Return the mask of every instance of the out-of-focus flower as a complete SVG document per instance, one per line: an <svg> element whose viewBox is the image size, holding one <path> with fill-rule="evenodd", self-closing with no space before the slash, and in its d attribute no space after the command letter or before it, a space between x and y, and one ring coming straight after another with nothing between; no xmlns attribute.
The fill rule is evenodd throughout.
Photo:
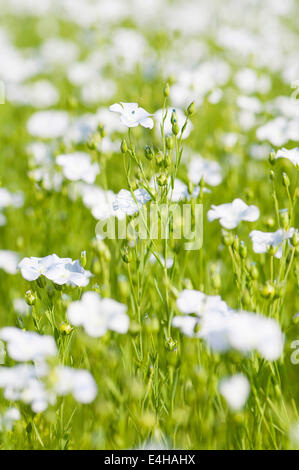
<svg viewBox="0 0 299 470"><path fill-rule="evenodd" d="M7 350L10 357L17 361L29 361L42 360L48 357L56 355L57 351L56 344L52 336L44 336L35 332L27 331L12 327L5 327L0 330L0 338L7 343Z"/></svg>
<svg viewBox="0 0 299 470"><path fill-rule="evenodd" d="M284 338L279 325L276 320L249 312L240 312L232 310L223 302L219 296L208 296L198 291L186 290L181 293L177 301L177 305L184 315L182 316L175 316L172 321L173 326L179 328L186 336L203 338L213 350L223 352L234 349L246 354L256 350L266 359L270 361L277 360L282 354L284 343Z"/></svg>
<svg viewBox="0 0 299 470"><path fill-rule="evenodd" d="M202 177L206 183L212 186L216 186L220 184L223 178L222 175L222 171L220 166L218 162L202 158L201 155L196 155L191 161L189 165L188 172L188 177L191 182L197 185L201 181Z"/></svg>
<svg viewBox="0 0 299 470"><path fill-rule="evenodd" d="M55 381L54 385L53 390L56 394L60 396L64 396L68 394L72 394L77 401L84 404L91 403L95 398L97 394L97 386L95 381L89 371L82 369L75 369L68 367L59 366L55 368L54 373Z"/></svg>
<svg viewBox="0 0 299 470"><path fill-rule="evenodd" d="M273 232L264 232L256 230L251 231L249 235L252 241L253 245L253 249L255 253L266 253L269 247L277 248L275 255L276 258L281 258L283 251L282 245L283 241L292 238L294 232L294 228L292 228L287 231L282 229L278 229L277 231Z"/></svg>
<svg viewBox="0 0 299 470"><path fill-rule="evenodd" d="M217 311L222 313L226 313L229 309L225 301L222 300L220 296L211 296L207 295L200 291L194 290L186 289L182 291L177 299L177 306L183 314L196 314L199 316L210 312L210 311L214 312Z"/></svg>
<svg viewBox="0 0 299 470"><path fill-rule="evenodd" d="M288 150L284 148L281 149L277 151L276 155L276 159L283 158L285 158L292 162L294 166L298 166L299 167L299 147L291 149Z"/></svg>
<svg viewBox="0 0 299 470"><path fill-rule="evenodd" d="M151 114L144 110L143 108L139 107L137 103L115 103L109 107L109 110L118 113L122 116L120 118L122 123L129 127L137 127L139 124L144 127L152 129L154 125L153 119L151 118Z"/></svg>
<svg viewBox="0 0 299 470"><path fill-rule="evenodd" d="M12 251L8 250L0 250L0 269L2 269L9 274L16 274L17 272L18 265L19 259L19 255L16 253Z"/></svg>
<svg viewBox="0 0 299 470"><path fill-rule="evenodd" d="M69 306L67 312L69 322L75 326L82 326L88 335L95 337L103 336L109 329L123 334L127 332L129 327L129 318L126 313L127 309L127 306L112 299L106 298L102 299L98 293L94 292L87 292L83 294L81 301L72 302Z"/></svg>
<svg viewBox="0 0 299 470"><path fill-rule="evenodd" d="M243 408L248 398L250 390L250 385L248 379L242 374L236 374L236 375L222 379L219 384L219 391L223 396L227 402L229 406L233 411L237 411Z"/></svg>
<svg viewBox="0 0 299 470"><path fill-rule="evenodd" d="M142 206L152 199L149 194L144 188L140 188L134 191L134 198L130 191L123 189L120 191L113 202L113 209L116 211L121 211L125 214L132 215L139 211Z"/></svg>
<svg viewBox="0 0 299 470"><path fill-rule="evenodd" d="M53 139L61 137L65 134L69 126L70 122L68 113L66 111L49 110L45 111L39 111L33 114L28 121L27 126L28 131L32 136L37 137L48 139Z"/></svg>
<svg viewBox="0 0 299 470"><path fill-rule="evenodd" d="M242 221L247 221L252 222L256 221L259 217L260 213L259 208L253 205L249 206L242 200L237 198L231 203L227 203L216 206L217 205L212 205L207 215L209 221L213 221L220 218L220 223L224 228L228 229L232 229L236 227Z"/></svg>
<svg viewBox="0 0 299 470"><path fill-rule="evenodd" d="M21 415L19 410L18 409L14 407L9 407L3 414L2 416L0 413L0 430L1 432L4 428L6 431L11 431L13 428L15 421L17 421L21 419Z"/></svg>
<svg viewBox="0 0 299 470"><path fill-rule="evenodd" d="M94 183L96 177L99 172L99 167L97 163L92 163L91 159L89 154L82 152L75 152L71 154L61 154L56 157L56 163L63 168L62 169L64 176L68 179L72 181L76 181L81 180L87 183L92 184Z"/></svg>

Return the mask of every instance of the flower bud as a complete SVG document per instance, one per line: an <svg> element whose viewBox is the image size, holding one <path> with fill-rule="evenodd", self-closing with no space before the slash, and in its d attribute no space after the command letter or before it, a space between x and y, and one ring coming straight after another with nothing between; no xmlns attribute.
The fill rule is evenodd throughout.
<svg viewBox="0 0 299 470"><path fill-rule="evenodd" d="M68 335L72 332L73 328L68 324L64 322L65 323L60 324L59 329L59 330L62 334L63 335Z"/></svg>
<svg viewBox="0 0 299 470"><path fill-rule="evenodd" d="M250 268L250 273L251 277L253 280L257 280L259 276L259 272L256 266L254 265L253 264Z"/></svg>
<svg viewBox="0 0 299 470"><path fill-rule="evenodd" d="M169 96L170 90L169 83L167 82L164 88L163 93L165 98L167 98Z"/></svg>
<svg viewBox="0 0 299 470"><path fill-rule="evenodd" d="M134 336L140 333L141 329L141 325L137 322L135 321L131 321L130 324L129 329L129 333L133 336Z"/></svg>
<svg viewBox="0 0 299 470"><path fill-rule="evenodd" d="M167 181L168 181L167 175L163 174L160 174L157 178L157 182L160 187L162 187L166 185L167 185Z"/></svg>
<svg viewBox="0 0 299 470"><path fill-rule="evenodd" d="M282 223L283 228L286 230L288 230L289 226L289 216L288 211L287 209L283 209L281 210L280 211L280 215Z"/></svg>
<svg viewBox="0 0 299 470"><path fill-rule="evenodd" d="M194 113L195 112L195 108L194 101L187 107L186 113L185 113L187 117L191 117Z"/></svg>
<svg viewBox="0 0 299 470"><path fill-rule="evenodd" d="M177 123L177 114L175 109L172 110L171 119L171 124L174 125L172 124Z"/></svg>
<svg viewBox="0 0 299 470"><path fill-rule="evenodd" d="M233 247L236 252L238 252L240 243L239 244L239 239L237 235L234 238L233 243Z"/></svg>
<svg viewBox="0 0 299 470"><path fill-rule="evenodd" d="M275 293L275 289L269 282L264 286L262 287L261 292L262 297L267 298L269 299L273 297Z"/></svg>
<svg viewBox="0 0 299 470"><path fill-rule="evenodd" d="M225 246L232 246L233 242L234 242L234 238L232 233L224 230L222 232L222 240Z"/></svg>
<svg viewBox="0 0 299 470"><path fill-rule="evenodd" d="M155 157L156 161L156 165L159 167L162 167L164 164L164 156L163 152L159 151L158 151Z"/></svg>
<svg viewBox="0 0 299 470"><path fill-rule="evenodd" d="M97 129L99 134L101 138L104 138L106 136L106 132L105 128L103 124L99 124Z"/></svg>
<svg viewBox="0 0 299 470"><path fill-rule="evenodd" d="M176 341L174 341L170 336L165 342L165 344L166 348L170 351L174 351L176 348Z"/></svg>
<svg viewBox="0 0 299 470"><path fill-rule="evenodd" d="M290 181L288 176L287 173L284 172L282 175L282 182L283 184L286 188L290 186Z"/></svg>
<svg viewBox="0 0 299 470"><path fill-rule="evenodd" d="M176 136L178 135L180 130L179 127L178 123L176 122L174 122L172 126L172 133Z"/></svg>
<svg viewBox="0 0 299 470"><path fill-rule="evenodd" d="M274 256L277 252L278 251L278 247L276 247L272 245L268 245L267 248L267 252L268 252L270 256Z"/></svg>
<svg viewBox="0 0 299 470"><path fill-rule="evenodd" d="M122 260L127 264L131 262L132 260L131 252L130 251L128 247L129 246L126 246L122 247L120 252L121 254Z"/></svg>
<svg viewBox="0 0 299 470"><path fill-rule="evenodd" d="M275 156L275 152L271 152L269 156L269 163L272 165L274 165L276 160Z"/></svg>
<svg viewBox="0 0 299 470"><path fill-rule="evenodd" d="M167 149L170 150L173 148L173 141L171 137L172 136L167 136L165 140L166 146Z"/></svg>
<svg viewBox="0 0 299 470"><path fill-rule="evenodd" d="M120 148L122 153L125 154L128 150L127 144L125 139L123 139L121 143L121 147Z"/></svg>
<svg viewBox="0 0 299 470"><path fill-rule="evenodd" d="M37 298L37 293L30 290L28 290L25 294L25 299L26 303L30 306L35 305Z"/></svg>
<svg viewBox="0 0 299 470"><path fill-rule="evenodd" d="M145 157L149 160L149 161L153 159L154 154L152 148L148 145L147 145L144 150Z"/></svg>
<svg viewBox="0 0 299 470"><path fill-rule="evenodd" d="M214 273L214 275L212 277L212 284L214 288L218 290L219 288L220 290L221 284L221 278L219 274L220 273Z"/></svg>
<svg viewBox="0 0 299 470"><path fill-rule="evenodd" d="M247 255L247 248L244 242L242 241L241 240L239 251L240 257L243 259L245 259Z"/></svg>
<svg viewBox="0 0 299 470"><path fill-rule="evenodd" d="M87 263L87 260L86 251L82 251L80 257L80 263L83 268L85 268Z"/></svg>

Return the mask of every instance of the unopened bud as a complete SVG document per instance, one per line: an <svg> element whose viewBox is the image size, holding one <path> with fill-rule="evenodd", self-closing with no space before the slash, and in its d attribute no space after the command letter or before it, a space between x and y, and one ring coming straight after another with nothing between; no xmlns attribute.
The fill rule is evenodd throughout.
<svg viewBox="0 0 299 470"><path fill-rule="evenodd" d="M37 298L37 293L30 290L28 290L25 294L25 299L26 303L30 306L35 305Z"/></svg>
<svg viewBox="0 0 299 470"><path fill-rule="evenodd" d="M125 154L128 150L127 144L125 139L123 139L121 143L121 147L120 148L122 153Z"/></svg>
<svg viewBox="0 0 299 470"><path fill-rule="evenodd" d="M283 184L286 188L290 186L290 181L288 176L287 173L284 172L282 175L282 182Z"/></svg>
<svg viewBox="0 0 299 470"><path fill-rule="evenodd" d="M176 122L174 122L172 126L172 133L176 136L178 135L180 130L179 127L178 123Z"/></svg>
<svg viewBox="0 0 299 470"><path fill-rule="evenodd" d="M275 156L275 152L271 152L269 156L269 163L272 165L274 165L276 160Z"/></svg>
<svg viewBox="0 0 299 470"><path fill-rule="evenodd" d="M167 98L169 96L170 90L169 83L167 82L164 88L163 93L165 98Z"/></svg>
<svg viewBox="0 0 299 470"><path fill-rule="evenodd" d="M195 110L195 108L194 101L187 107L186 114L189 118L190 117L194 114Z"/></svg>
<svg viewBox="0 0 299 470"><path fill-rule="evenodd" d="M166 146L167 149L170 150L173 148L173 141L171 137L172 136L167 136L165 140Z"/></svg>
<svg viewBox="0 0 299 470"><path fill-rule="evenodd" d="M80 263L83 268L85 268L87 263L87 260L86 251L82 251L80 257Z"/></svg>
<svg viewBox="0 0 299 470"><path fill-rule="evenodd" d="M239 252L241 258L244 259L246 258L247 254L247 248L244 242L242 241L240 245Z"/></svg>
<svg viewBox="0 0 299 470"><path fill-rule="evenodd" d="M168 181L167 175L163 174L160 174L157 178L157 182L160 187L162 187L166 185L167 185L167 181Z"/></svg>
<svg viewBox="0 0 299 470"><path fill-rule="evenodd" d="M152 148L148 145L147 145L144 150L145 157L149 160L153 160L152 159L154 155Z"/></svg>

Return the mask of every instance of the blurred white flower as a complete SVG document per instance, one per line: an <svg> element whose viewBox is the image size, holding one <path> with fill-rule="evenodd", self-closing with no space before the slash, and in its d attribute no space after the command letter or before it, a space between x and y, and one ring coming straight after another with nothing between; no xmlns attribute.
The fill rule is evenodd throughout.
<svg viewBox="0 0 299 470"><path fill-rule="evenodd" d="M270 361L277 360L282 354L284 343L284 337L277 321L271 318L248 312L240 312L230 309L219 296L208 296L198 291L186 290L179 295L177 302L178 307L184 315L182 316L175 316L172 321L172 325L180 329L186 336L202 338L207 342L211 349L220 352L225 352L231 349L237 350L244 354L247 354L253 351L258 351L262 357ZM194 314L197 316L190 316Z"/></svg>
<svg viewBox="0 0 299 470"><path fill-rule="evenodd" d="M57 351L56 344L52 336L44 336L34 332L28 331L24 331L18 328L12 327L7 327L0 329L0 338L7 343L7 351L9 356L16 361L35 361L42 360L48 357L56 355Z"/></svg>
<svg viewBox="0 0 299 470"><path fill-rule="evenodd" d="M244 406L248 398L250 390L250 385L248 379L242 374L236 374L236 375L224 378L220 381L219 386L219 391L223 396L232 410L235 411L241 410Z"/></svg>
<svg viewBox="0 0 299 470"><path fill-rule="evenodd" d="M6 189L7 188L0 187L0 210L2 210L6 208L11 206L17 208L19 208L23 206L24 200L24 196L22 192L13 193Z"/></svg>
<svg viewBox="0 0 299 470"><path fill-rule="evenodd" d="M63 173L66 178L72 181L76 181L81 180L85 182L90 184L94 183L96 177L99 172L99 167L97 163L92 163L90 155L86 153L82 152L75 152L70 154L61 154L56 157L56 163L62 167Z"/></svg>
<svg viewBox="0 0 299 470"><path fill-rule="evenodd" d="M33 114L29 119L27 125L28 132L33 136L48 139L53 139L61 137L65 134L69 126L70 122L68 113L65 111L49 110L47 111L39 111Z"/></svg>
<svg viewBox="0 0 299 470"><path fill-rule="evenodd" d="M64 396L68 394L72 394L77 401L84 404L91 403L95 398L97 394L97 386L95 381L93 377L88 370L80 369L74 369L69 367L57 366L54 371L55 381L54 385L53 390L56 394L60 396Z"/></svg>
<svg viewBox="0 0 299 470"><path fill-rule="evenodd" d="M215 312L217 311L222 313L226 313L229 309L225 301L222 300L220 296L213 296L207 295L200 291L194 290L184 289L179 295L176 302L179 309L183 314L195 314L199 316L211 312L209 311Z"/></svg>
<svg viewBox="0 0 299 470"><path fill-rule="evenodd" d="M273 145L278 147L283 145L292 140L297 141L299 132L299 123L298 119L289 120L282 116L280 116L268 122L264 125L258 128L256 133L257 137L260 141L267 140Z"/></svg>
<svg viewBox="0 0 299 470"><path fill-rule="evenodd" d="M14 407L13 407L6 409L3 415L0 414L0 430L1 432L4 428L6 431L11 431L13 428L15 421L17 421L21 419L21 415L19 410Z"/></svg>
<svg viewBox="0 0 299 470"><path fill-rule="evenodd" d="M144 127L152 129L154 125L153 119L149 116L152 116L146 111L143 108L139 107L137 103L116 103L108 107L110 111L118 113L121 115L121 122L128 127L137 127L139 124Z"/></svg>
<svg viewBox="0 0 299 470"><path fill-rule="evenodd" d="M252 241L253 245L253 249L255 253L266 253L269 247L278 248L274 256L277 258L281 258L283 251L282 245L283 241L289 239L293 236L294 232L294 228L290 228L288 232L282 229L278 229L277 231L273 232L264 232L256 230L251 231L249 235Z"/></svg>
<svg viewBox="0 0 299 470"><path fill-rule="evenodd" d="M256 221L259 217L260 213L259 208L253 205L249 206L244 202L240 199L237 198L231 203L222 204L217 206L213 204L207 215L209 221L213 221L220 218L220 223L224 228L228 229L232 229L236 227L242 221L247 221L252 222Z"/></svg>
<svg viewBox="0 0 299 470"><path fill-rule="evenodd" d="M102 299L98 293L89 291L84 293L80 301L73 302L68 306L67 315L70 323L75 326L82 326L88 335L95 337L103 336L109 329L123 334L128 331L129 323L129 318L126 314L127 306L107 297Z"/></svg>
<svg viewBox="0 0 299 470"><path fill-rule="evenodd" d="M17 272L18 265L19 261L19 255L16 253L12 251L8 250L0 250L0 269L2 269L9 274L16 274Z"/></svg>
<svg viewBox="0 0 299 470"><path fill-rule="evenodd" d="M17 298L13 300L13 307L15 311L18 315L26 315L29 310L30 312L31 307L27 304L24 298Z"/></svg>
<svg viewBox="0 0 299 470"><path fill-rule="evenodd" d="M71 393L77 401L84 404L92 402L95 398L97 393L97 386L92 376L89 371L82 369L73 369L69 367L58 366L51 370L49 367L38 367L28 364L22 364L12 367L0 367L0 388L4 388L4 397L8 400L15 401L19 400L31 406L33 412L40 413L46 410L49 404L55 404L57 395L64 396Z"/></svg>
<svg viewBox="0 0 299 470"><path fill-rule="evenodd" d="M299 147L291 149L288 150L284 148L281 149L277 151L276 155L276 159L283 158L285 158L292 162L294 166L298 166L299 167Z"/></svg>
<svg viewBox="0 0 299 470"><path fill-rule="evenodd" d="M216 186L220 184L223 178L222 171L221 167L217 161L209 160L203 158L198 154L192 159L189 165L188 170L188 177L191 182L197 185L201 181L202 177L206 183L212 186Z"/></svg>
<svg viewBox="0 0 299 470"><path fill-rule="evenodd" d="M12 367L0 367L0 388L4 388L4 397L8 400L15 401L20 400L30 405L33 411L37 413L42 412L47 408L49 402L53 404L55 403L55 395L49 393L40 378L45 375L45 371L41 374L37 368L33 365L27 364L22 364Z"/></svg>
<svg viewBox="0 0 299 470"><path fill-rule="evenodd" d="M132 215L139 211L140 208L149 201L151 200L149 193L143 188L139 188L134 191L134 198L130 191L123 189L117 195L113 202L113 209L116 211L121 211L125 214Z"/></svg>

